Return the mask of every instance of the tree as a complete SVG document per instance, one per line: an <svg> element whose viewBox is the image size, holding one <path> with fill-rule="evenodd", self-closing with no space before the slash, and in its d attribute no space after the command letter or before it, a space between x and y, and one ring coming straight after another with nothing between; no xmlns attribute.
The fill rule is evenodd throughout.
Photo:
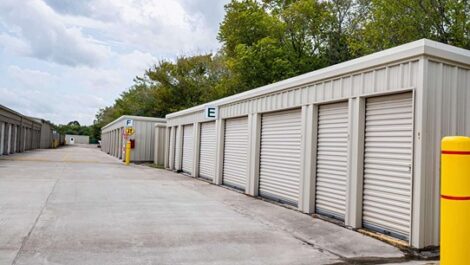
<svg viewBox="0 0 470 265"><path fill-rule="evenodd" d="M91 144L92 143L96 143L99 138L100 140L100 134L98 135L93 133L93 125L91 126L83 126L77 121L72 121L64 125L53 125L55 131L56 131L61 134L83 135L91 136L90 137Z"/></svg>
<svg viewBox="0 0 470 265"><path fill-rule="evenodd" d="M163 60L134 80L134 85L120 95L113 105L99 110L94 123L89 129L93 137L99 137L101 127L123 115L163 117L167 114L265 85L381 50L423 38L427 38L464 48L470 49L470 1L465 0L273 0L233 0L225 6L226 14L219 28L218 39L223 46L215 55L207 54L180 57L173 60ZM79 124L69 124L76 129L81 128Z"/></svg>
<svg viewBox="0 0 470 265"><path fill-rule="evenodd" d="M221 80L228 80L228 73L221 57L210 54L187 57L179 57L175 62L169 61L162 61L150 69L145 72L143 76L134 78L134 85L128 90L122 93L113 106L104 108L98 112L94 123L98 129L123 115L131 115L157 117L165 117L166 114L187 108L225 96L227 92L220 84Z"/></svg>
<svg viewBox="0 0 470 265"><path fill-rule="evenodd" d="M80 124L78 121L72 121L70 122L66 125L71 126L78 126L79 128Z"/></svg>
<svg viewBox="0 0 470 265"><path fill-rule="evenodd" d="M397 0L393 1L381 0L363 1L362 7L365 11L362 26L355 31L350 39L351 44L353 51L357 56L370 53L399 45L423 38L427 38L448 44L465 48L470 50L470 2L465 0Z"/></svg>
<svg viewBox="0 0 470 265"><path fill-rule="evenodd" d="M239 92L255 88L324 67L328 64L330 58L325 51L334 51L328 48L329 43L337 44L339 37L333 38L323 32L334 27L328 24L335 20L328 12L330 6L327 2L307 0L288 1L276 0L265 0L261 2L246 0L243 1L233 1L226 6L226 15L221 25L218 38L223 44L222 51L226 58L228 70L230 70L237 88L234 92ZM334 58L335 62L344 58L350 58L339 52ZM341 50L337 47L335 51ZM340 29L339 34L343 34Z"/></svg>

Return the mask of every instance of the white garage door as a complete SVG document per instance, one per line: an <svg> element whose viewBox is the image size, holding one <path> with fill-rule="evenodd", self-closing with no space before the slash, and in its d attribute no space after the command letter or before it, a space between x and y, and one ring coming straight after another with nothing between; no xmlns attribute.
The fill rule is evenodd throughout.
<svg viewBox="0 0 470 265"><path fill-rule="evenodd" d="M215 122L201 123L200 147L199 172L199 176L208 179L213 180L215 175L216 145L216 135Z"/></svg>
<svg viewBox="0 0 470 265"><path fill-rule="evenodd" d="M183 147L182 166L182 170L187 173L191 174L192 172L193 158L193 125L187 125L183 126Z"/></svg>
<svg viewBox="0 0 470 265"><path fill-rule="evenodd" d="M3 155L4 146L5 138L5 123L0 123L0 156Z"/></svg>
<svg viewBox="0 0 470 265"><path fill-rule="evenodd" d="M345 102L338 103L319 106L318 125L317 159L316 178L316 212L344 220L346 205L347 169L348 161L348 103Z"/></svg>
<svg viewBox="0 0 470 265"><path fill-rule="evenodd" d="M290 110L287 111L265 114L262 117L261 143L260 166L260 178L259 187L260 195L292 204L297 206L299 194L300 170L301 136L301 110Z"/></svg>
<svg viewBox="0 0 470 265"><path fill-rule="evenodd" d="M367 100L366 111L364 177L363 210L363 226L380 232L404 239L408 239L410 230L412 174L411 170L412 160L413 126L412 93L407 93L396 95L372 98Z"/></svg>
<svg viewBox="0 0 470 265"><path fill-rule="evenodd" d="M171 127L170 130L170 147L171 149L169 154L170 154L169 160L170 166L170 168L177 169L177 165L176 161L177 159L176 139L176 128L178 127Z"/></svg>
<svg viewBox="0 0 470 265"><path fill-rule="evenodd" d="M248 161L247 157L248 149L248 117L241 117L243 118L230 119L226 120L225 125L224 155L223 180L223 184L244 190L246 186L248 171L247 165Z"/></svg>

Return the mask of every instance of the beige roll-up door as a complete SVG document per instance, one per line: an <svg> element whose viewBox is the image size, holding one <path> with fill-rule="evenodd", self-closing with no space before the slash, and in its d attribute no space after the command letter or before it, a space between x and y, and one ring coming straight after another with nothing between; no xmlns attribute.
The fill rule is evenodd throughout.
<svg viewBox="0 0 470 265"><path fill-rule="evenodd" d="M5 123L1 122L0 123L0 156L3 155L4 146L5 132L4 133L5 127Z"/></svg>
<svg viewBox="0 0 470 265"><path fill-rule="evenodd" d="M363 209L363 226L368 228L403 239L409 239L411 222L412 166L413 122L413 114L412 93L405 93L396 95L371 98L367 100L366 106L364 174Z"/></svg>
<svg viewBox="0 0 470 265"><path fill-rule="evenodd" d="M205 178L213 180L215 176L216 150L216 131L215 122L207 122L201 124L200 145L199 171L199 177Z"/></svg>
<svg viewBox="0 0 470 265"><path fill-rule="evenodd" d="M296 205L298 204L300 176L301 132L301 111L297 109L293 110L264 114L262 118L260 161L260 177L259 187L260 195L277 200Z"/></svg>
<svg viewBox="0 0 470 265"><path fill-rule="evenodd" d="M3 123L0 123L0 155L4 155L4 154L6 147L5 143L7 140L8 139L6 131L7 125L5 122L1 122Z"/></svg>
<svg viewBox="0 0 470 265"><path fill-rule="evenodd" d="M122 128L118 128L118 149L117 158L120 159L122 158L122 151L123 147L122 149L123 143L123 130Z"/></svg>
<svg viewBox="0 0 470 265"><path fill-rule="evenodd" d="M245 190L246 186L248 171L247 163L248 163L248 117L241 117L243 118L227 119L225 123L224 158L223 175L223 184L244 190Z"/></svg>
<svg viewBox="0 0 470 265"><path fill-rule="evenodd" d="M182 170L187 173L191 174L192 172L193 158L193 125L187 125L183 126L183 147L182 166Z"/></svg>
<svg viewBox="0 0 470 265"><path fill-rule="evenodd" d="M346 196L348 156L348 102L323 105L319 106L318 126L316 182L316 212L344 220L346 205Z"/></svg>
<svg viewBox="0 0 470 265"><path fill-rule="evenodd" d="M166 158L167 158L168 168L172 168L172 162L173 162L171 157L172 153L171 154L172 142L172 127L170 127L167 132L168 132L168 137L169 143L166 143L166 148L167 148L166 152L168 152Z"/></svg>
<svg viewBox="0 0 470 265"><path fill-rule="evenodd" d="M183 133L183 129L181 127L181 132L179 128L180 127L174 127L175 131L175 139L174 137L175 145L175 155L174 157L175 169L180 170L182 165L182 153L183 143L179 144L180 139L182 139L181 134Z"/></svg>
<svg viewBox="0 0 470 265"><path fill-rule="evenodd" d="M169 150L169 166L171 169L175 169L175 157L176 151L175 140L176 136L175 129L177 127L170 127L170 141L169 148L172 148L170 149Z"/></svg>

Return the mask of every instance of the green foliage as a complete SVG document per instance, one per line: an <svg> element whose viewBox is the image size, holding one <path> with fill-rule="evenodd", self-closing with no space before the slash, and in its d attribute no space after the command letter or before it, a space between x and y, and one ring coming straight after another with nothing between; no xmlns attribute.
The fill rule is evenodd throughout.
<svg viewBox="0 0 470 265"><path fill-rule="evenodd" d="M233 0L225 6L226 14L219 28L218 39L223 45L218 53L179 57L174 61L163 60L134 80L134 85L128 90L122 93L113 105L99 110L94 124L88 128L90 136L99 138L101 127L123 115L163 117L167 114L258 87L381 50L423 38L427 38L460 47L470 49L470 1L466 0L272 0ZM87 130L76 124L69 124L67 129L78 132Z"/></svg>
<svg viewBox="0 0 470 265"><path fill-rule="evenodd" d="M98 137L100 128L123 115L130 115L156 117L165 117L166 114L184 109L217 99L228 94L227 89L221 85L221 80L229 80L228 72L225 66L224 60L219 56L214 56L210 54L187 57L180 57L175 62L167 61L162 61L157 65L146 71L142 77L138 77L134 80L135 85L128 90L122 93L120 97L116 100L113 106L100 109L96 116L94 134Z"/></svg>
<svg viewBox="0 0 470 265"><path fill-rule="evenodd" d="M470 1L466 0L396 0L392 1L382 0L368 0L362 6L362 12L364 16L360 22L361 27L354 31L349 41L354 52L359 55L365 54L385 49L422 38L426 38L463 48L470 49Z"/></svg>
<svg viewBox="0 0 470 265"><path fill-rule="evenodd" d="M87 126L83 126L77 121L72 121L65 125L55 125L53 126L55 131L56 131L60 134L85 135L90 136L90 142L92 143L96 143L99 138L100 140L100 133L96 134L95 130L97 129L95 125Z"/></svg>

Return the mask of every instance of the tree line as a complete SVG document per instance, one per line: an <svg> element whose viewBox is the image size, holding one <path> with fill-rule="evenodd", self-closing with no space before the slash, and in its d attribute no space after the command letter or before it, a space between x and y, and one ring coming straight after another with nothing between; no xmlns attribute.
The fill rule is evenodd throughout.
<svg viewBox="0 0 470 265"><path fill-rule="evenodd" d="M162 60L133 80L133 85L116 99L113 105L100 109L92 126L95 137L99 137L101 127L123 115L163 117L167 114L305 73L419 39L426 38L463 48L470 49L470 0L352 0L233 0L225 6L225 16L220 25L217 39L223 46L215 53L179 57L174 60Z"/></svg>
<svg viewBox="0 0 470 265"><path fill-rule="evenodd" d="M73 135L85 135L90 136L90 143L97 143L100 138L101 134L101 128L100 126L99 128L97 124L89 125L91 126L82 125L77 121L71 121L70 123L57 125L53 124L53 130L62 135L68 134Z"/></svg>

